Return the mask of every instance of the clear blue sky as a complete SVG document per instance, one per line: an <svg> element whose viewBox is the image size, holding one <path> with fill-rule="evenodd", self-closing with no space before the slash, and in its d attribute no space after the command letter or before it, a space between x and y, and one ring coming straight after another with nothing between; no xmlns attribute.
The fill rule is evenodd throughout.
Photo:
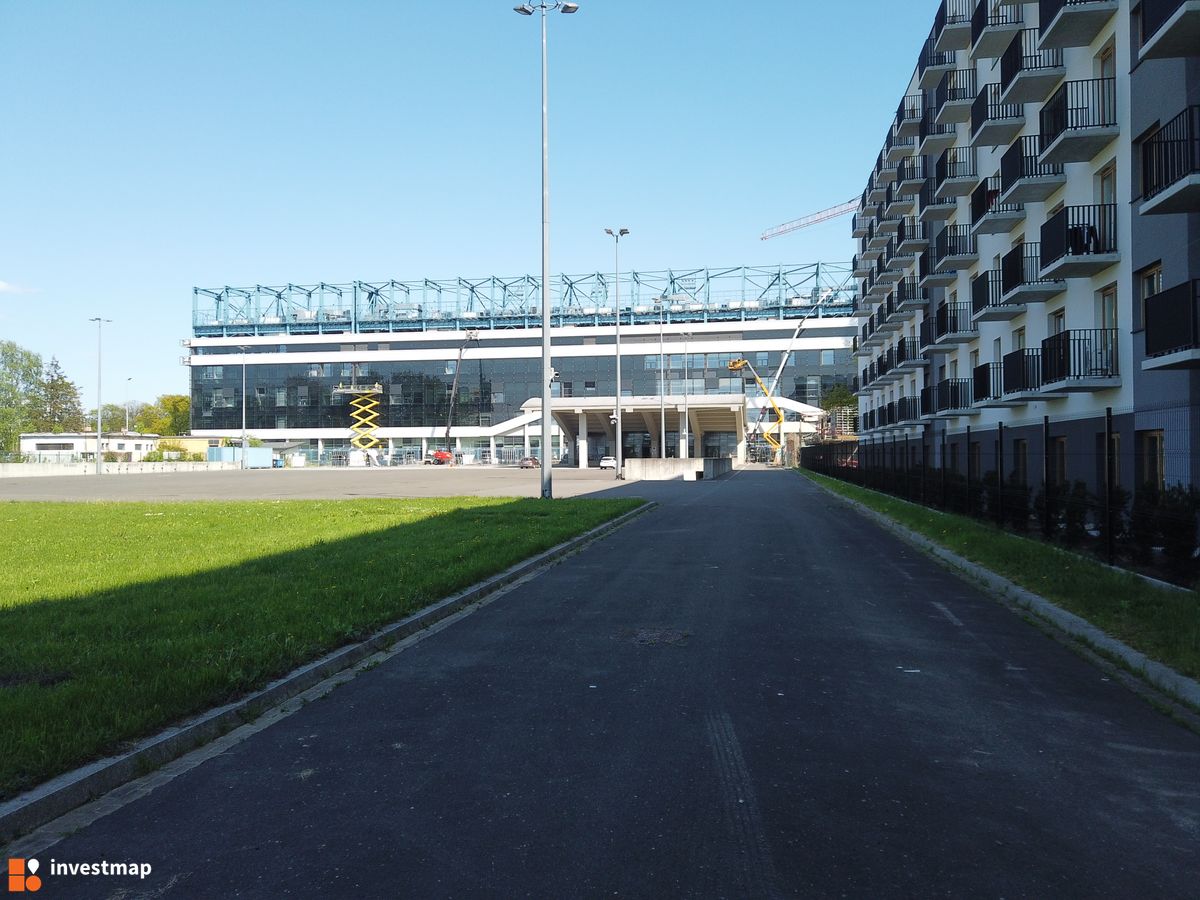
<svg viewBox="0 0 1200 900"><path fill-rule="evenodd" d="M188 391L178 340L190 336L191 287L538 273L540 266L539 36L537 20L512 13L513 0L202 1L0 0L0 337L60 360L91 406L95 400L95 315L105 315L104 402L153 399L159 393ZM610 224L632 229L622 248L622 269L847 261L853 252L848 218L762 243L763 229L854 197L865 182L933 15L899 16L891 0L718 2L714 0L582 0L579 14L550 18L552 272L589 272L611 268Z"/></svg>

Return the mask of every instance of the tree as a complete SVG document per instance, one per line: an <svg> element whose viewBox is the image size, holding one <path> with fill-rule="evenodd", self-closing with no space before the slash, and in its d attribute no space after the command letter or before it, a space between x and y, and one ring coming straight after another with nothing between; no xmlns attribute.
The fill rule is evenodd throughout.
<svg viewBox="0 0 1200 900"><path fill-rule="evenodd" d="M56 433L82 431L85 425L78 387L65 376L57 359L52 357L50 363L46 366L36 390L31 394L30 401L29 430Z"/></svg>
<svg viewBox="0 0 1200 900"><path fill-rule="evenodd" d="M190 398L184 395L162 395L152 404L146 405L139 410L136 419L136 427L139 432L165 435L182 435L190 432Z"/></svg>
<svg viewBox="0 0 1200 900"><path fill-rule="evenodd" d="M821 399L822 409L829 410L846 407L857 407L858 400L845 384L835 384Z"/></svg>
<svg viewBox="0 0 1200 900"><path fill-rule="evenodd" d="M105 403L103 407L101 426L104 433L109 434L125 431L126 426L126 408L119 404ZM89 410L87 417L88 428L95 429L96 412L94 408Z"/></svg>
<svg viewBox="0 0 1200 900"><path fill-rule="evenodd" d="M41 381L42 363L40 356L9 341L0 341L0 452L17 452L19 448L19 433L30 431L29 422L30 400Z"/></svg>

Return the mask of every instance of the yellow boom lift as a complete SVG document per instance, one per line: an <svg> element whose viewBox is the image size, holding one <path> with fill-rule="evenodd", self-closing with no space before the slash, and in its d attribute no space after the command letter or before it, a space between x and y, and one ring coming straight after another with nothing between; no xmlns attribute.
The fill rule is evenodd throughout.
<svg viewBox="0 0 1200 900"><path fill-rule="evenodd" d="M782 447L781 439L783 432L782 427L785 420L784 414L775 402L770 392L750 362L743 357L729 362L728 369L735 372L744 369L748 369L775 414L776 419L764 428L762 434L764 439L772 449L774 458L778 460ZM779 429L779 438L772 433L775 429Z"/></svg>

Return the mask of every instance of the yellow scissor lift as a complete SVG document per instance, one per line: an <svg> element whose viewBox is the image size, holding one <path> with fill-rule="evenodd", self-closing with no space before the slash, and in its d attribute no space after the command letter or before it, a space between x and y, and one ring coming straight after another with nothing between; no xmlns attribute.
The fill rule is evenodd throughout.
<svg viewBox="0 0 1200 900"><path fill-rule="evenodd" d="M748 369L776 416L775 421L768 424L762 431L762 437L772 449L773 464L781 464L782 437L785 415L775 402L770 392L752 365L747 359L739 358L728 363L728 369L735 372L744 369ZM778 428L779 437L775 436L772 432ZM760 412L759 423L760 426L762 419Z"/></svg>
<svg viewBox="0 0 1200 900"><path fill-rule="evenodd" d="M381 383L362 386L352 383L349 387L339 383L332 393L352 396L350 403L352 424L351 429L354 435L351 440L352 445L361 450L368 450L379 446L383 443L373 435L378 428L380 398L383 392Z"/></svg>

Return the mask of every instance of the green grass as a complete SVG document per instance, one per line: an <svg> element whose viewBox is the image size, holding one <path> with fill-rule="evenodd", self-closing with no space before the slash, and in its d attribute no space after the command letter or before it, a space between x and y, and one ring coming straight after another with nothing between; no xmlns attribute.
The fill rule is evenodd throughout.
<svg viewBox="0 0 1200 900"><path fill-rule="evenodd" d="M966 517L943 513L802 469L801 474L839 494L866 505L961 556L984 567L1078 615L1124 643L1192 678L1200 677L1200 595L1159 588L1131 574L1110 569L1097 562L1038 541L1008 534L990 525Z"/></svg>
<svg viewBox="0 0 1200 900"><path fill-rule="evenodd" d="M0 723L0 800L97 756L113 752L171 723L242 695L299 665L640 505L639 500L537 500L494 498L447 498L431 500L390 500L174 503L0 503Z"/></svg>

